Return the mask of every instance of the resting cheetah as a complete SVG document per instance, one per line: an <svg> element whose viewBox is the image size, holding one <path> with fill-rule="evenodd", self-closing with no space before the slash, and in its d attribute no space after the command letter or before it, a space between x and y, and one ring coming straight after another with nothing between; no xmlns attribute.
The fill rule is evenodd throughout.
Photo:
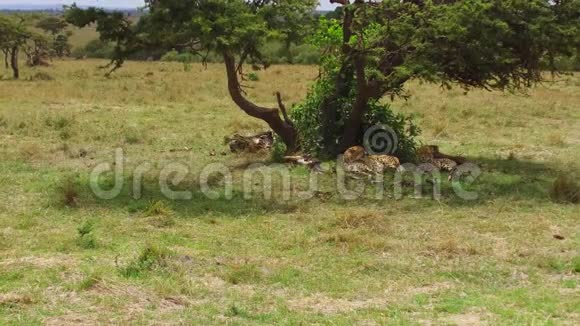
<svg viewBox="0 0 580 326"><path fill-rule="evenodd" d="M367 155L364 148L360 146L356 146L347 150L344 155L345 171L364 174L381 174L390 169L397 169L400 165L399 159L393 156L385 155Z"/></svg>
<svg viewBox="0 0 580 326"><path fill-rule="evenodd" d="M450 156L441 153L438 146L430 145L421 147L417 151L417 156L418 160L422 163L429 163L426 165L422 165L421 168L424 172L434 172L434 170L449 172L449 180L452 180L456 175L457 169L459 165L458 161L461 163L465 159L458 157L454 159Z"/></svg>

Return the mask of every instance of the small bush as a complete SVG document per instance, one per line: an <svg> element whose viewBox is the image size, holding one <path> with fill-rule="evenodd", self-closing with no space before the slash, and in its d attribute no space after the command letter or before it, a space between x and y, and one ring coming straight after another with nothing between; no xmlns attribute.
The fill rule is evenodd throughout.
<svg viewBox="0 0 580 326"><path fill-rule="evenodd" d="M250 81L254 81L255 82L260 80L260 79L257 73L253 72L252 72L248 74L248 78Z"/></svg>
<svg viewBox="0 0 580 326"><path fill-rule="evenodd" d="M94 227L94 223L91 221L87 221L84 223L79 227L77 229L79 236L83 237L84 236L88 235L93 231Z"/></svg>
<svg viewBox="0 0 580 326"><path fill-rule="evenodd" d="M75 49L72 54L76 58L85 58L83 57L91 58L110 59L114 51L114 46L112 43L99 40L100 39L96 39L89 42L85 47L81 48Z"/></svg>
<svg viewBox="0 0 580 326"><path fill-rule="evenodd" d="M91 221L87 221L77 228L78 235L77 240L77 245L84 249L94 249L97 247L97 243L92 233L94 229L94 223Z"/></svg>
<svg viewBox="0 0 580 326"><path fill-rule="evenodd" d="M120 268L120 272L124 277L131 278L139 277L145 272L160 268L163 268L167 266L167 260L172 256L171 252L166 249L153 246L149 245L143 249L137 258L129 263L126 267Z"/></svg>
<svg viewBox="0 0 580 326"><path fill-rule="evenodd" d="M553 201L560 203L571 203L576 204L580 202L580 187L571 176L562 175L557 178L553 184L551 192L551 197Z"/></svg>

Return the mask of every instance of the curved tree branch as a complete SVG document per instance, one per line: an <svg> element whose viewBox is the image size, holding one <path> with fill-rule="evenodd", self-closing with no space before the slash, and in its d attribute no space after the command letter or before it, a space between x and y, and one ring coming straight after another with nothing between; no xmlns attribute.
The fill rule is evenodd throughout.
<svg viewBox="0 0 580 326"><path fill-rule="evenodd" d="M280 110L276 108L268 108L256 105L250 101L243 95L241 86L238 77L238 68L235 57L226 50L223 53L224 61L226 68L228 83L228 89L231 97L235 104L248 115L265 121L277 135L279 135L287 147L287 153L295 152L298 148L298 141L297 132L294 126L290 121L285 112L285 107L282 111L284 115L284 121L280 115Z"/></svg>

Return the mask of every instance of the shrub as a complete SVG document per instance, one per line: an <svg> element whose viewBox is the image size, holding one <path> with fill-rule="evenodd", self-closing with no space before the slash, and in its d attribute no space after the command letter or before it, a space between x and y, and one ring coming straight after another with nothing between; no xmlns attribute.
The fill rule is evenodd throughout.
<svg viewBox="0 0 580 326"><path fill-rule="evenodd" d="M580 55L578 54L577 54L570 57L559 57L555 58L555 63L554 63L557 68L558 69L562 71L580 71Z"/></svg>
<svg viewBox="0 0 580 326"><path fill-rule="evenodd" d="M142 273L167 266L167 260L171 257L171 253L166 249L153 246L149 245L143 249L137 258L129 263L128 265L120 269L120 273L125 277L130 278L139 277Z"/></svg>
<svg viewBox="0 0 580 326"><path fill-rule="evenodd" d="M260 80L258 79L260 79L258 74L254 72L252 72L248 74L248 78L250 81L254 81L255 82Z"/></svg>
<svg viewBox="0 0 580 326"><path fill-rule="evenodd" d="M77 245L84 249L93 249L97 247L96 241L92 233L94 229L94 223L91 221L87 221L77 228L78 235L77 240Z"/></svg>

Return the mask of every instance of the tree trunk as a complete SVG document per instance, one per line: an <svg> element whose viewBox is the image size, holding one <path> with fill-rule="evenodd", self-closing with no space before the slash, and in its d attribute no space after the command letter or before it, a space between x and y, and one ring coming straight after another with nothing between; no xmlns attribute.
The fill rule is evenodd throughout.
<svg viewBox="0 0 580 326"><path fill-rule="evenodd" d="M285 43L284 48L286 52L287 56L288 64L293 64L294 62L294 58L291 52L292 42L291 43L288 39Z"/></svg>
<svg viewBox="0 0 580 326"><path fill-rule="evenodd" d="M265 121L276 134L280 137L287 147L287 153L292 153L299 149L298 134L294 126L289 119L282 119L279 108L267 108L258 106L245 98L242 92L238 77L238 72L235 57L225 50L223 54L228 80L228 89L231 97L235 104L247 114L251 116Z"/></svg>
<svg viewBox="0 0 580 326"><path fill-rule="evenodd" d="M333 148L334 154L342 153L349 148L356 145L361 132L364 114L366 113L369 101L371 97L368 81L366 80L365 71L366 61L364 53L356 55L350 43L352 37L354 33L355 15L364 5L364 1L360 0L355 0L355 8L347 8L348 1L336 1L344 5L343 28L343 46L342 44L343 65L337 79L334 96L338 97L346 97L350 91L349 87L354 87L352 82L354 78L353 75L356 76L356 83L357 95L351 111L350 117L344 128L341 142L335 150ZM358 48L363 49L362 35L359 35L358 42ZM327 111L333 108L326 108Z"/></svg>
<svg viewBox="0 0 580 326"><path fill-rule="evenodd" d="M355 102L352 109L350 118L345 127L341 147L341 151L344 151L357 144L357 139L360 134L364 115L366 112L369 99L370 100L368 86L365 73L365 67L366 61L364 55L364 54L354 59L355 71L357 82L357 94Z"/></svg>
<svg viewBox="0 0 580 326"><path fill-rule="evenodd" d="M350 47L349 43L352 36L352 26L354 15L354 10L343 6L343 34L342 47L343 63L335 81L334 92L325 97L321 104L323 139L324 146L326 154L333 156L340 154L342 151L341 144L337 144L337 140L335 134L337 127L337 122L341 117L338 116L338 101L342 98L347 98L350 91L351 83L353 79L354 69L352 62L348 58ZM347 2L334 1L343 5Z"/></svg>
<svg viewBox="0 0 580 326"><path fill-rule="evenodd" d="M16 46L12 48L11 53L11 66L13 71L13 75L14 79L19 79L20 76L18 64L18 60L19 50L17 46Z"/></svg>
<svg viewBox="0 0 580 326"><path fill-rule="evenodd" d="M9 59L9 51L10 50L6 49L1 50L3 51L4 57L5 68L8 69L10 68Z"/></svg>

